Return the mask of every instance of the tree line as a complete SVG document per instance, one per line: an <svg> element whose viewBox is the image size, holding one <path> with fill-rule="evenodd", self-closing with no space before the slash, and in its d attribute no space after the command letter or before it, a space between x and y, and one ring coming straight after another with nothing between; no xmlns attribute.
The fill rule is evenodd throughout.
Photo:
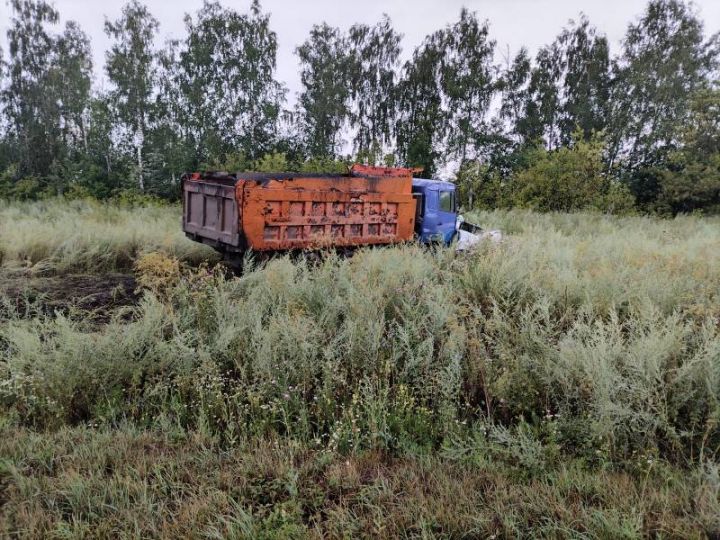
<svg viewBox="0 0 720 540"><path fill-rule="evenodd" d="M680 0L651 0L641 17L630 23L619 51L612 52L607 38L583 15L568 24L555 39L532 56L524 47L512 57L492 40L490 24L464 8L455 22L427 36L406 62L401 62L402 38L386 15L373 25L355 24L344 30L322 22L294 49L300 64L301 88L294 107L288 106L288 88L276 78L277 37L258 0L244 13L207 0L195 14L186 14L184 37L158 44L159 22L140 0L127 2L119 19L105 21L104 30L113 43L105 55L104 72L108 88L94 84L90 39L77 23L70 21L60 28L58 10L43 0L11 0L6 53L0 52L0 187L4 197L33 198L55 195L109 197L133 191L169 198L177 197L181 172L196 169L339 171L349 162L423 167L426 178L450 170L466 206L508 207L521 205L546 211L593 207L606 211L644 210L667 213L720 211L720 37L707 36L695 7Z"/></svg>

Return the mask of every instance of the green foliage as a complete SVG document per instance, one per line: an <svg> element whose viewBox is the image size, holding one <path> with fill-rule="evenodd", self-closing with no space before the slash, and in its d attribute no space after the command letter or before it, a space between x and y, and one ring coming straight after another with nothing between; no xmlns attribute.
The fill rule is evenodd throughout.
<svg viewBox="0 0 720 540"><path fill-rule="evenodd" d="M107 55L106 72L114 88L110 95L117 121L126 127L130 139L127 143L132 146L136 155L136 167L135 174L140 192L145 189L145 165L143 159L144 146L152 104L152 96L156 74L154 39L160 24L138 0L131 0L123 9L120 19L114 22L105 20L105 33L115 41Z"/></svg>
<svg viewBox="0 0 720 540"><path fill-rule="evenodd" d="M655 206L659 211L675 215L682 212L702 211L716 214L720 209L720 90L707 89L697 93L692 100L690 121L683 134L683 149L670 155L666 167L658 171L658 184L660 189Z"/></svg>
<svg viewBox="0 0 720 540"><path fill-rule="evenodd" d="M301 258L277 258L261 265L248 258L242 277L181 264L205 260L210 251L183 238L177 227L178 209L171 206L116 207L81 200L5 204L0 210L0 299L0 476L5 496L0 528L40 536L59 527L74 534L127 531L148 536L182 536L201 529L211 537L318 531L397 535L433 524L430 530L458 537L468 532L528 536L561 532L613 537L670 530L689 535L718 531L718 474L714 461L720 449L719 295L719 219L682 216L670 221L647 217L614 217L599 213L541 214L516 210L469 215L469 220L507 232L506 243L463 256L409 246L359 251L350 259L329 254L312 264ZM134 265L143 294L136 305L87 310L72 302L49 311L32 275L55 271L66 290L72 287L71 271L100 272L85 279L104 280L104 272ZM7 284L22 281L28 289L22 292Z"/></svg>
<svg viewBox="0 0 720 540"><path fill-rule="evenodd" d="M349 125L356 130L354 143L355 151L361 154L370 151L374 145L381 145L391 143L395 117L396 83L396 73L399 63L401 35L394 30L390 18L386 15L374 26L355 24L349 30L347 40L349 47L349 54L347 83L350 88ZM335 73L342 78L342 73Z"/></svg>
<svg viewBox="0 0 720 540"><path fill-rule="evenodd" d="M476 162L467 161L458 171L455 178L459 203L465 208L469 209L478 208L488 209L493 208L504 208L512 206L508 184L497 171L493 170L487 165Z"/></svg>
<svg viewBox="0 0 720 540"><path fill-rule="evenodd" d="M246 15L222 6L217 2L206 2L194 17L186 16L186 37L180 45L176 62L169 61L169 94L166 99L178 99L178 108L175 129L185 134L195 162L215 160L228 153L242 152L250 159L256 159L269 149L276 137L275 129L285 89L274 78L277 47L277 36L269 27L269 15L262 13L259 2L255 1Z"/></svg>
<svg viewBox="0 0 720 540"><path fill-rule="evenodd" d="M476 14L463 8L458 21L452 26L445 29L443 38L444 58L441 74L442 88L446 97L449 111L448 152L450 156L457 157L462 162L481 153L489 130L487 117L495 87L493 59L496 43L489 38L489 22L479 22Z"/></svg>
<svg viewBox="0 0 720 540"><path fill-rule="evenodd" d="M14 0L9 6L13 15L8 29L9 59L7 66L8 81L2 90L3 109L9 122L8 130L14 137L21 150L19 167L21 174L31 174L46 170L55 156L58 121L57 112L52 93L46 94L44 88L48 81L54 41L48 30L48 26L56 24L59 18L58 12L45 2L35 2L27 0Z"/></svg>
<svg viewBox="0 0 720 540"><path fill-rule="evenodd" d="M258 160L254 162L252 169L259 172L280 172L289 170L288 161L285 154L279 153L273 153L271 154L267 154Z"/></svg>
<svg viewBox="0 0 720 540"><path fill-rule="evenodd" d="M469 218L508 231L513 241L459 259L446 252L428 253L414 247L362 251L349 260L330 255L317 265L281 257L259 267L248 260L244 276L229 280L221 271L179 270L176 259L142 253L159 250L191 262L207 252L180 237L165 240L177 218L174 208L115 209L74 203L63 220L62 206L40 203L4 209L3 265L33 264L36 270L128 268L136 260L141 282L152 289L132 312L118 311L109 323L97 328L78 313L33 316L3 303L0 341L4 357L0 402L6 417L18 424L44 428L86 422L113 425L121 419L143 426L157 426L159 419L187 430L199 430L230 446L249 436L284 436L330 451L428 451L463 435L465 428L491 429L491 438L481 442L501 455L506 448L508 465L533 476L551 468L559 454L634 467L648 459L700 462L720 449L716 420L719 413L717 358L720 337L714 320L720 313L716 288L707 286L720 278L717 222L686 218L671 223L645 218L613 218L599 214L554 214L546 218L529 212L489 214Z"/></svg>
<svg viewBox="0 0 720 540"><path fill-rule="evenodd" d="M581 16L581 20L563 31L557 39L562 51L562 64L565 69L562 82L563 100L559 113L558 124L561 144L567 145L572 143L576 130L580 130L585 140L589 140L595 133L605 130L609 116L611 79L609 45L606 36L598 35L585 16Z"/></svg>
<svg viewBox="0 0 720 540"><path fill-rule="evenodd" d="M31 177L23 177L14 183L9 193L12 198L16 198L20 200L30 200L35 198L42 193L41 188L41 183L37 177L29 176Z"/></svg>
<svg viewBox="0 0 720 540"><path fill-rule="evenodd" d="M44 1L15 0L9 4L13 17L7 33L10 56L7 66L8 84L0 87L0 98L7 122L7 132L3 133L16 151L19 178L34 177L35 190L43 190L51 183L55 193L62 193L66 183L66 178L52 178L67 160L74 160L82 152L87 127L85 115L90 94L92 64L88 38L75 22L69 20L62 35L50 34L50 27L58 23L59 13ZM33 182L24 182L16 190L24 198L38 196L28 192ZM5 66L0 61L0 70Z"/></svg>
<svg viewBox="0 0 720 540"><path fill-rule="evenodd" d="M261 172L296 172L334 174L347 174L350 165L357 160L346 159L342 160L314 157L297 161L289 159L285 152L274 152L266 154L254 161L249 162L245 154L240 152L226 155L224 161L207 164L201 164L201 169L234 172L256 171Z"/></svg>
<svg viewBox="0 0 720 540"><path fill-rule="evenodd" d="M7 192L11 189L12 185L15 180L17 176L18 171L18 167L16 163L11 163L7 168L0 173L0 188L3 192Z"/></svg>
<svg viewBox="0 0 720 540"><path fill-rule="evenodd" d="M331 174L346 174L348 171L351 164L350 160L336 160L325 158L309 158L309 159L298 164L297 170L301 172L321 172Z"/></svg>
<svg viewBox="0 0 720 540"><path fill-rule="evenodd" d="M87 121L86 116L91 95L92 67L90 40L75 21L69 21L66 25L64 32L56 38L56 57L53 61L49 76L50 84L46 86L45 91L51 90L62 104L59 114L61 136L67 150L81 155L87 142Z"/></svg>
<svg viewBox="0 0 720 540"><path fill-rule="evenodd" d="M355 161L358 163L375 166L380 164L383 160L383 153L382 148L379 142L376 140L371 143L369 147L364 150L358 152L355 157Z"/></svg>
<svg viewBox="0 0 720 540"><path fill-rule="evenodd" d="M590 141L577 140L572 147L563 147L549 152L543 149L537 149L535 154L530 160L531 164L527 169L519 171L512 179L512 197L518 206L544 211L569 211L590 208L611 212L620 212L629 210L634 202L630 193L605 173L602 157L603 151L603 143L599 136Z"/></svg>
<svg viewBox="0 0 720 540"><path fill-rule="evenodd" d="M61 32L53 32L61 15L45 0L11 0L7 61L0 59L0 171L16 167L2 182L6 196L33 200L51 196L108 198L131 189L167 199L178 199L181 173L201 169L240 171L252 169L326 170L345 173L343 149L349 143L358 162L419 167L428 178L455 164L464 205L564 208L592 207L615 212L628 208L627 185L639 210L673 214L696 211L716 213L717 69L720 64L718 36L707 38L697 9L683 0L652 0L641 18L628 26L622 49L613 59L607 38L582 14L532 58L525 47L499 67L489 22L462 8L456 21L428 35L401 68L401 38L386 15L374 25L351 24L345 29L317 24L297 50L302 88L294 111L284 110L287 89L275 78L278 39L257 0L243 13L208 0L194 15L185 14L185 36L156 47L159 22L139 0L129 0L117 21L105 21L105 31L111 40L104 67L111 86L107 93L93 88L90 40L75 22L69 20ZM599 169L595 155L585 167L577 159L579 141L593 145L596 132L606 136Z"/></svg>
<svg viewBox="0 0 720 540"><path fill-rule="evenodd" d="M401 164L413 167L422 167L426 177L432 177L436 170L441 153L439 147L447 131L447 113L442 107L442 93L438 82L443 54L441 41L443 33L437 32L429 37L414 51L412 59L406 63L403 69L403 77L398 86L399 111L397 129L397 145Z"/></svg>
<svg viewBox="0 0 720 540"><path fill-rule="evenodd" d="M231 172L242 171L248 170L249 165L249 160L244 152L240 151L241 152L233 152L226 154L222 162L216 162L210 165L201 165L200 169L225 171Z"/></svg>
<svg viewBox="0 0 720 540"><path fill-rule="evenodd" d="M349 91L346 75L348 71L349 56L347 38L343 36L339 30L324 23L312 28L309 38L295 50L301 65L301 79L303 90L299 97L301 138L307 153L314 157L331 158L336 154L341 144L340 131L349 114Z"/></svg>
<svg viewBox="0 0 720 540"><path fill-rule="evenodd" d="M718 64L718 44L716 39L705 41L702 22L690 5L678 0L653 0L648 4L645 14L638 22L628 27L622 54L614 66L613 112L609 131L610 141L610 164L621 158L628 169L657 166L674 148L687 120L692 97L707 81Z"/></svg>
<svg viewBox="0 0 720 540"><path fill-rule="evenodd" d="M711 158L701 161L687 160L687 156L677 154L670 157L668 169L658 170L660 190L654 207L662 213L675 214L697 211L704 211L710 213L718 213L720 209L720 153Z"/></svg>
<svg viewBox="0 0 720 540"><path fill-rule="evenodd" d="M571 144L579 128L584 139L590 139L593 133L602 131L607 123L609 112L610 63L607 39L595 30L584 15L578 22L571 21L570 26L564 29L552 44L540 49L533 66L526 49L521 49L500 78L499 85L503 98L499 117L509 123L510 132L517 141L526 144L543 139L548 149Z"/></svg>
<svg viewBox="0 0 720 540"><path fill-rule="evenodd" d="M575 211L583 209L592 209L612 213L627 213L633 210L635 201L627 187L606 173L603 160L604 146L603 137L596 135L589 141L583 140L582 132L576 132L576 142L571 146L549 151L541 147L528 146L515 150L515 156L509 160L511 168L509 173L503 175L499 168L469 161L458 172L456 179L458 186L459 200L470 208L508 208L516 206L542 211Z"/></svg>

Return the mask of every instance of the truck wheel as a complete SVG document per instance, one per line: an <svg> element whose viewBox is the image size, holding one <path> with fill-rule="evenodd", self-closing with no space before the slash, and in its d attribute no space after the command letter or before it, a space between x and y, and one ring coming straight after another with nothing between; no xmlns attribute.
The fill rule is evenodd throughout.
<svg viewBox="0 0 720 540"><path fill-rule="evenodd" d="M222 252L222 263L235 275L241 275L243 270L243 266L244 260L243 253L233 252Z"/></svg>

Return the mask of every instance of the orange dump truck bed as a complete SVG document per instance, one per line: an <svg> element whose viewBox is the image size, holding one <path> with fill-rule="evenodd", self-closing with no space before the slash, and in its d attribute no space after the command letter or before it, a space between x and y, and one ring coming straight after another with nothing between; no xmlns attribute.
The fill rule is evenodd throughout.
<svg viewBox="0 0 720 540"><path fill-rule="evenodd" d="M347 175L320 175L304 173L194 173L183 176L183 229L190 238L212 245L222 251L239 252L249 249L260 251L317 248L327 246L352 246L397 243L413 238L416 206L412 193L412 170L357 166Z"/></svg>

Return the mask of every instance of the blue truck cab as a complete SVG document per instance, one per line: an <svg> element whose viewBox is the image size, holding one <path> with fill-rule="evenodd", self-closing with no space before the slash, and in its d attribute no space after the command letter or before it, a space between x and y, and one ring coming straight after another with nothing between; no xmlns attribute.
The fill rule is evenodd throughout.
<svg viewBox="0 0 720 540"><path fill-rule="evenodd" d="M413 178L412 187L412 192L417 201L416 208L416 220L415 231L421 243L441 243L448 245L453 242L456 232L457 209L456 186L452 183L439 180Z"/></svg>

